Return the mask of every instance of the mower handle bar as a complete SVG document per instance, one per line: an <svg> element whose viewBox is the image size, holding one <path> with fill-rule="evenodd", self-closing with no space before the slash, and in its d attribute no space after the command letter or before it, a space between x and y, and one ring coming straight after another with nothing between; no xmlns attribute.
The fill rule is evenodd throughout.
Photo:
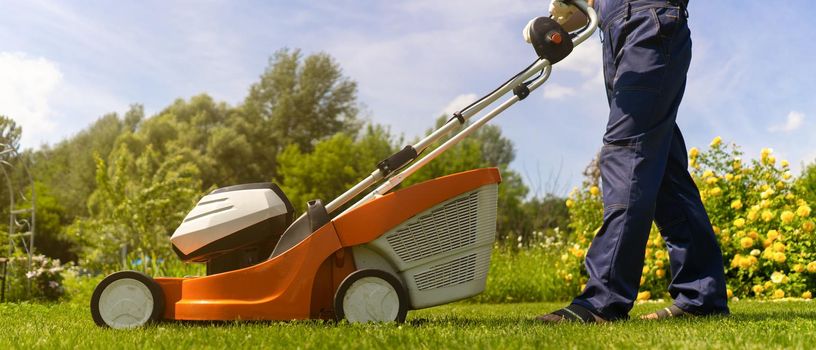
<svg viewBox="0 0 816 350"><path fill-rule="evenodd" d="M326 205L326 211L330 214L361 193L381 180L387 178L382 184L358 201L348 209L344 213L378 196L383 195L398 185L409 176L480 128L492 119L523 98L514 94L505 101L482 117L456 134L423 157L418 159L397 174L390 177L379 169L375 170L366 178ZM549 79L552 68L552 64L546 59L540 57L536 62L505 84L476 103L455 114L456 118L452 118L444 125L412 146L419 155L431 145L449 133L517 87L524 84L531 93ZM591 36L599 24L596 12L583 0L567 0L585 14L589 20L588 25L581 30L573 39L574 46L578 46ZM533 80L527 81L537 74L541 74Z"/></svg>

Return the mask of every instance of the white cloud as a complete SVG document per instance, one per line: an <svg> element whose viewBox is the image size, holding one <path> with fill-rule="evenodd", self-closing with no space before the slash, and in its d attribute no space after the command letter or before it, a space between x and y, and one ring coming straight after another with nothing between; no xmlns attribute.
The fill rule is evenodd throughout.
<svg viewBox="0 0 816 350"><path fill-rule="evenodd" d="M479 97L475 94L472 93L468 94L464 94L457 96L449 102L447 106L446 105L439 114L450 115L460 110L477 99Z"/></svg>
<svg viewBox="0 0 816 350"><path fill-rule="evenodd" d="M804 113L796 111L791 111L787 116L785 123L770 126L768 130L772 132L781 132L788 133L796 130L803 124L805 116Z"/></svg>
<svg viewBox="0 0 816 350"><path fill-rule="evenodd" d="M544 90L543 94L544 98L549 99L560 99L574 95L577 91L573 88L555 83L550 83L542 87Z"/></svg>
<svg viewBox="0 0 816 350"><path fill-rule="evenodd" d="M590 77L596 75L598 71L602 68L602 46L599 40L588 40L583 43L574 49L574 51L562 61L554 65L554 71L559 70L565 70L577 72L586 77Z"/></svg>
<svg viewBox="0 0 816 350"><path fill-rule="evenodd" d="M53 92L62 83L63 75L54 62L41 57L31 57L22 53L0 52L0 114L10 117L23 127L23 136L22 145L30 144L29 140L34 139L36 134L52 132L56 125L52 119L51 105Z"/></svg>

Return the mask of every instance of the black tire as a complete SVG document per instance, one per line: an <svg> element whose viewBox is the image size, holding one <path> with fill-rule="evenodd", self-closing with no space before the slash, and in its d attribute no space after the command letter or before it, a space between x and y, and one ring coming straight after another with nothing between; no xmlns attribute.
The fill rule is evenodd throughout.
<svg viewBox="0 0 816 350"><path fill-rule="evenodd" d="M362 269L354 272L347 276L341 283L334 297L334 307L335 317L337 321L342 321L346 317L343 305L343 301L349 288L357 281L366 277L373 277L378 278L388 283L396 292L399 302L397 315L393 321L399 323L403 323L406 318L408 310L408 300L407 293L398 278L387 272L381 270L371 269Z"/></svg>
<svg viewBox="0 0 816 350"><path fill-rule="evenodd" d="M133 279L145 285L150 292L153 299L153 308L147 323L159 321L163 316L165 308L165 300L163 291L157 282L151 277L143 273L135 271L120 271L109 275L100 282L94 290L90 303L91 314L94 321L99 327L111 327L103 319L100 312L99 304L102 293L110 284L118 280L125 279Z"/></svg>

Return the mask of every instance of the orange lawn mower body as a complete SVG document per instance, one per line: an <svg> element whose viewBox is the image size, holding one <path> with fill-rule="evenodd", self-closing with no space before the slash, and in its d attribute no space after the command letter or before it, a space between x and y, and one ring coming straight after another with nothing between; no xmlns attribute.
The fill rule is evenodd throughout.
<svg viewBox="0 0 816 350"><path fill-rule="evenodd" d="M498 169L490 168L460 173L436 179L382 196L328 222L298 244L279 255L261 263L245 268L204 277L190 278L156 278L164 296L165 309L161 318L172 320L264 320L335 319L335 297L341 284L350 274L367 269L381 269L402 281L409 280L416 281L416 276L427 272L440 274L441 288L469 283L474 285L471 292L449 297L461 300L484 289L486 271L477 271L477 259L482 268L488 267L494 232L478 237L478 211L495 212L497 186L500 180ZM417 223L423 220L442 220L460 230L449 239L465 239L454 244L458 247L432 259L422 260L423 256L413 256L407 251L401 250L397 253L398 261L384 263L386 253L373 242L385 235L386 240L413 240L414 248L430 256L442 237L431 237L441 232L423 231L428 237L417 236L415 232L393 230L405 222L411 223L412 216ZM446 262L456 262L459 256L463 256L474 264L468 276L457 275ZM421 300L410 300L411 296L420 296L425 289L405 291L409 300L401 301L407 309L434 306ZM354 249L366 251L363 259L381 259L380 263L368 261L355 261ZM480 219L495 227L495 216ZM471 213L459 212L463 206L470 206ZM432 218L443 214L447 218Z"/></svg>
<svg viewBox="0 0 816 350"><path fill-rule="evenodd" d="M501 180L497 168L477 169L440 177L395 191L405 179L539 87L549 78L553 64L562 59L591 35L597 25L597 15L581 0L572 0L573 4L586 14L591 23L579 33L568 33L550 18L540 17L529 22L524 36L532 44L538 56L535 62L492 92L455 113L449 121L426 137L384 159L370 175L324 206L320 200L309 201L305 213L294 219L294 208L281 189L271 183L245 184L218 189L203 197L182 222L170 239L173 249L182 261L207 263L207 276L179 278L151 277L135 271L122 271L109 275L98 284L91 298L91 314L97 325L118 328L133 328L157 320L258 320L343 319L353 322L404 322L408 310L424 308L460 300L481 293L485 288L496 231L498 187ZM508 94L504 102L471 123L470 119ZM375 185L375 190L363 195L365 191Z"/></svg>

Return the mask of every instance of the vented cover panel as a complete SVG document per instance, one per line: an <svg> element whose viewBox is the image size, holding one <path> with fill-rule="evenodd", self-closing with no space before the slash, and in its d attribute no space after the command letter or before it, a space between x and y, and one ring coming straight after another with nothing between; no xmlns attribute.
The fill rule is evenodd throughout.
<svg viewBox="0 0 816 350"><path fill-rule="evenodd" d="M472 281L486 275L489 269L490 257L488 250L487 254L472 254L433 267L426 271L419 273L414 276L418 290L423 291L438 288L449 287Z"/></svg>
<svg viewBox="0 0 816 350"><path fill-rule="evenodd" d="M387 241L402 260L407 263L422 259L442 252L449 251L472 244L476 242L477 230L478 201L479 193L478 191L448 203L419 217L386 236Z"/></svg>

